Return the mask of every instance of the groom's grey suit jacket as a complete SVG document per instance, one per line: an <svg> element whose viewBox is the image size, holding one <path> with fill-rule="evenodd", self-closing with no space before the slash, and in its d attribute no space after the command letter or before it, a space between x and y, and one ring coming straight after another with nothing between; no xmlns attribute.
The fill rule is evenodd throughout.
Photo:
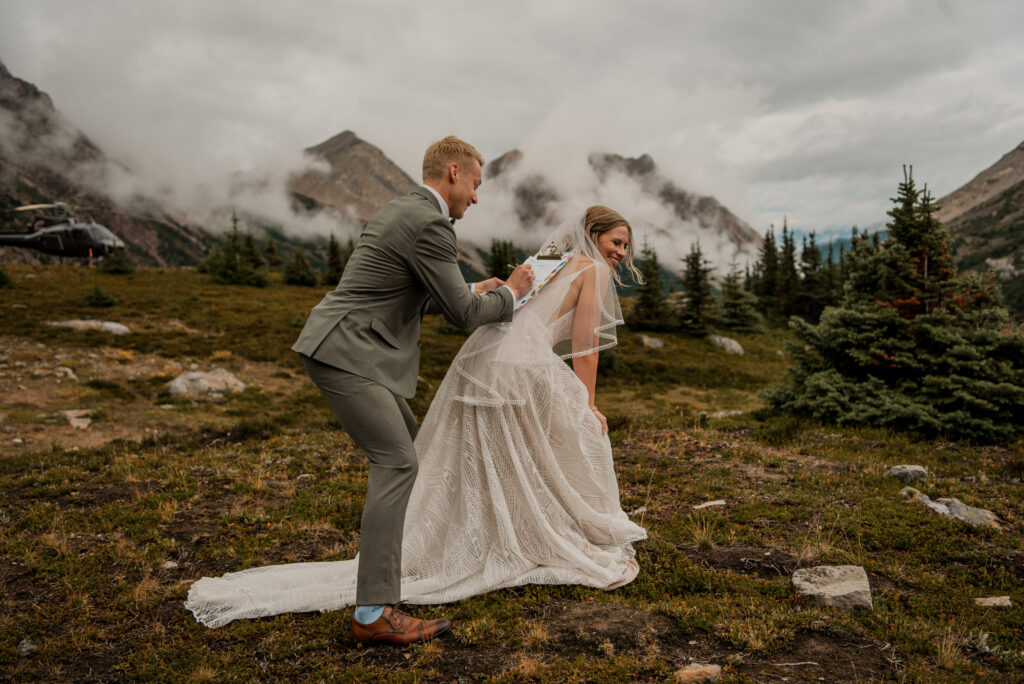
<svg viewBox="0 0 1024 684"><path fill-rule="evenodd" d="M504 287L481 295L473 294L461 274L457 260L457 247L454 229L444 217L433 193L422 187L407 195L388 202L371 218L358 241L336 289L328 293L313 310L292 349L308 357L375 382L406 399L415 394L418 371L420 326L424 313L441 313L455 326L465 329L500 320L510 320L513 309L512 291Z"/></svg>

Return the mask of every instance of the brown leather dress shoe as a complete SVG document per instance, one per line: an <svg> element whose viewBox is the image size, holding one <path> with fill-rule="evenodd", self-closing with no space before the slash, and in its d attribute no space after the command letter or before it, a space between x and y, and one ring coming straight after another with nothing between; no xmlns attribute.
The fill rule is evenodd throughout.
<svg viewBox="0 0 1024 684"><path fill-rule="evenodd" d="M366 626L352 618L352 635L357 642L386 643L403 645L430 640L446 631L450 626L450 620L440 619L425 621L408 616L398 610L396 606L385 606L382 615L373 623Z"/></svg>

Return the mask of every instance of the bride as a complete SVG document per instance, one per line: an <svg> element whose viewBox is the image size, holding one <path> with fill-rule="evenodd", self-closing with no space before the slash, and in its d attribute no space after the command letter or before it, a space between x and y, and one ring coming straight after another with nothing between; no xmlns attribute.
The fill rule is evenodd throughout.
<svg viewBox="0 0 1024 684"><path fill-rule="evenodd" d="M414 444L421 463L405 516L402 550L402 599L413 604L447 603L501 588L532 584L577 584L611 590L633 581L639 571L631 543L646 538L646 531L629 520L620 506L606 419L595 405L598 352L616 345L615 327L622 322L614 285L621 281L616 269L620 264L636 278L631 227L617 212L596 204L561 226L544 244L572 254L567 264L508 322L483 326L471 335L456 356L428 411ZM218 627L237 619L292 612L334 610L355 604L358 557L349 561L300 563L255 568L197 581L190 589L186 606L205 626Z"/></svg>

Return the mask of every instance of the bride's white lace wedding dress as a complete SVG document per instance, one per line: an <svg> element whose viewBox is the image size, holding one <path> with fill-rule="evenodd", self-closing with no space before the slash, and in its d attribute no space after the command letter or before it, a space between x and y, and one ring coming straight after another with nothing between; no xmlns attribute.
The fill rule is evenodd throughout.
<svg viewBox="0 0 1024 684"><path fill-rule="evenodd" d="M575 221L556 235L561 247L573 249L576 256L508 323L484 326L471 335L457 355L435 397L415 441L421 464L406 514L402 552L402 599L413 604L445 603L497 589L528 584L577 584L602 588L630 582L638 571L631 543L646 537L646 531L629 520L620 505L610 443L589 406L587 389L564 360L615 345L615 326L622 322L609 269ZM355 602L358 558L346 561L302 563L255 568L214 578L204 577L192 586L185 606L203 623L214 628L236 619L304 611L340 609Z"/></svg>

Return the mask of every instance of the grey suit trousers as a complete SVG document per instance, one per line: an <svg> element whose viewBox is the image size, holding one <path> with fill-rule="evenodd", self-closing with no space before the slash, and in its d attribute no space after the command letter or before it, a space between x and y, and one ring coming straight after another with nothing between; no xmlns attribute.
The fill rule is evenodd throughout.
<svg viewBox="0 0 1024 684"><path fill-rule="evenodd" d="M326 399L342 427L366 454L370 463L366 498L362 515L356 601L357 605L393 605L401 600L401 556L405 512L418 470L418 461L413 443L417 430L416 419L405 400L380 384L301 355L305 369Z"/></svg>

